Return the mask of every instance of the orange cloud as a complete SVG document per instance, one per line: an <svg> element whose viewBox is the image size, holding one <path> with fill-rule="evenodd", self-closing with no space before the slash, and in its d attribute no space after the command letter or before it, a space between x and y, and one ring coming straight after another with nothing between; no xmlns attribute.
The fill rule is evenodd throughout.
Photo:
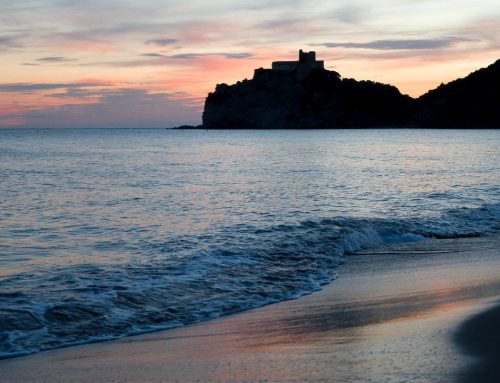
<svg viewBox="0 0 500 383"><path fill-rule="evenodd" d="M87 36L82 33L59 33L52 35L50 41L44 45L54 50L83 52L98 53L106 53L119 50L119 43L107 39L103 39Z"/></svg>
<svg viewBox="0 0 500 383"><path fill-rule="evenodd" d="M186 22L178 25L178 40L185 44L192 46L195 45L215 41L223 41L234 34L238 29L229 22L192 21L194 22Z"/></svg>

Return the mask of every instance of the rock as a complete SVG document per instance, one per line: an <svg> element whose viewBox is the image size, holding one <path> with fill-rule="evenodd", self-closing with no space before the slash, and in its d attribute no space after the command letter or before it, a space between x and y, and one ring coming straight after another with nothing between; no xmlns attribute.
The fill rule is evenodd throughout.
<svg viewBox="0 0 500 383"><path fill-rule="evenodd" d="M464 78L458 79L447 84L442 84L437 88L428 92L416 100L416 111L413 118L414 123L421 127L444 128L500 128L500 59L487 67L474 72Z"/></svg>
<svg viewBox="0 0 500 383"><path fill-rule="evenodd" d="M256 69L252 79L240 81L233 85L220 84L206 97L202 127L178 127L182 129L194 128L215 129L313 129L336 128L405 127L454 128L460 127L471 128L500 128L500 60L488 67L477 71L466 77L441 86L416 99L402 93L394 86L375 82L341 78L339 73L323 69L323 61L316 61L314 52L305 53L301 51L299 62L275 62L272 69Z"/></svg>
<svg viewBox="0 0 500 383"><path fill-rule="evenodd" d="M191 126L193 125L183 125L176 127L170 129L180 129L180 130L184 129L188 130L189 129L204 129L203 125ZM165 129L169 129L171 128L167 128Z"/></svg>
<svg viewBox="0 0 500 383"><path fill-rule="evenodd" d="M411 98L400 93L395 87L369 81L358 81L350 79L341 79L339 73L322 69L315 69L305 76L298 76L298 71L284 72L258 69L252 80L245 80L234 85L218 84L214 93L209 94L206 100L203 115L203 126L208 129L234 128L269 129L313 129L347 127L368 127L397 125L407 122Z"/></svg>

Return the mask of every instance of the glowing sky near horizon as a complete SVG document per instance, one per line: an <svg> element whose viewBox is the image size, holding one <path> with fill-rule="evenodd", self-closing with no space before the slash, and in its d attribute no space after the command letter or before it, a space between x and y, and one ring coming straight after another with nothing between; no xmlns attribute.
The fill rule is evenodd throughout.
<svg viewBox="0 0 500 383"><path fill-rule="evenodd" d="M30 0L13 2L0 0L0 127L158 127L200 123L204 98L219 82L232 83L252 76L254 67L270 67L271 61L295 59L300 48L317 51L318 58L326 61L327 68L336 70L344 77L373 80L395 85L404 93L417 96L440 84L463 76L500 58L500 0L471 1L419 0L340 1L314 0L216 0L209 2L205 0L145 0L141 1L121 0Z"/></svg>

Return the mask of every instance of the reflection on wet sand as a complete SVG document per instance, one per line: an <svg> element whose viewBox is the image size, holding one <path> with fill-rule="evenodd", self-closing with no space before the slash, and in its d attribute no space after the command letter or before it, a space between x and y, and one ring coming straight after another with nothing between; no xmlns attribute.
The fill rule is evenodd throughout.
<svg viewBox="0 0 500 383"><path fill-rule="evenodd" d="M454 382L463 378L466 383L499 376L488 374L495 360L495 343L474 343L477 335L484 334L485 323L495 323L500 311L487 312L486 316L473 317L500 296L499 257L500 238L475 238L455 240L439 240L411 244L387 246L378 250L350 257L339 270L340 278L323 290L308 296L197 325L105 343L51 351L23 358L0 361L0 381L10 383L32 381L67 382L76 379L80 382L110 381L125 382L179 382L194 381L213 382L256 381L279 382L397 382L406 381L431 382ZM468 317L477 318L470 321L459 327ZM470 355L482 357L479 362Z"/></svg>

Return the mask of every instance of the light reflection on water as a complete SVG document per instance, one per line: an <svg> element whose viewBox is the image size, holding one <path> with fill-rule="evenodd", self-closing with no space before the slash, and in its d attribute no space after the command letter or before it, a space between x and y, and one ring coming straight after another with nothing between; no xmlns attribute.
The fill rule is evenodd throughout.
<svg viewBox="0 0 500 383"><path fill-rule="evenodd" d="M3 258L3 266L19 266L20 257L36 262L75 262L118 261L135 253L139 236L145 236L154 241L168 237L214 231L233 225L276 225L338 216L361 217L406 217L431 215L451 207L477 206L498 197L499 132L495 131L350 130L336 131L222 131L112 130L58 130L0 131L2 186L2 243L9 253L7 264Z"/></svg>
<svg viewBox="0 0 500 383"><path fill-rule="evenodd" d="M99 130L0 130L0 276L10 296L0 297L0 306L15 311L21 306L51 327L43 313L50 305L70 299L74 310L85 313L78 305L91 303L96 315L113 306L108 318L123 317L105 334L91 332L81 323L82 336L118 336L129 331L144 331L156 326L190 323L310 292L335 277L334 268L342 252L386 242L414 240L421 235L476 234L498 229L500 131L491 130L377 130L283 131L235 131ZM12 341L12 352L30 348L29 340L22 344ZM179 311L160 320L157 313L174 307ZM74 338L51 340L47 345L74 343ZM127 290L126 300L119 292Z"/></svg>

